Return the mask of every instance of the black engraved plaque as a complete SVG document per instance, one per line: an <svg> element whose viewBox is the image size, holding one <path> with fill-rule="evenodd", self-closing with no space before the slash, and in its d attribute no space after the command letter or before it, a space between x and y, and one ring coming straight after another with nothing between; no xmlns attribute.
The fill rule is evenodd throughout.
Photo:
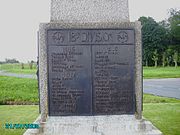
<svg viewBox="0 0 180 135"><path fill-rule="evenodd" d="M93 88L94 96L93 94L94 108L94 113L97 114L129 114L134 112L134 87L133 83L134 57L134 46L128 45L107 45L103 46L93 46L93 62L92 60L93 68Z"/></svg>
<svg viewBox="0 0 180 135"><path fill-rule="evenodd" d="M48 29L47 31L48 77L48 84L49 114L50 116L73 115L102 115L125 114L132 114L135 112L134 89L134 42L134 29Z"/></svg>

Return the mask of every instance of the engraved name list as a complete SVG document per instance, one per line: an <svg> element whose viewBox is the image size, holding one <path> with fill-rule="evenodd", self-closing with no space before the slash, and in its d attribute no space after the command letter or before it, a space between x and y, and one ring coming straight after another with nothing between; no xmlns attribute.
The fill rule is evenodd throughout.
<svg viewBox="0 0 180 135"><path fill-rule="evenodd" d="M48 87L49 109L49 116L72 115L98 115L105 114L103 115L114 114L131 114L135 112L134 91L134 30L132 29L48 29L47 31L48 77Z"/></svg>

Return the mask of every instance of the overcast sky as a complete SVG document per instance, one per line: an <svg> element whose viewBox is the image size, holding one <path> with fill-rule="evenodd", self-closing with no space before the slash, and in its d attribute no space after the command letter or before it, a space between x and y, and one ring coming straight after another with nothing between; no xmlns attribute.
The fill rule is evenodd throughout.
<svg viewBox="0 0 180 135"><path fill-rule="evenodd" d="M37 33L38 27L40 22L50 22L50 0L1 0L0 3L0 62L6 58L15 58L21 61L26 62L32 60L36 60L37 54ZM133 21L137 20L141 16L149 16L153 17L156 21L160 21L168 18L167 13L168 13L168 9L173 8L180 8L180 0L129 0L130 20Z"/></svg>

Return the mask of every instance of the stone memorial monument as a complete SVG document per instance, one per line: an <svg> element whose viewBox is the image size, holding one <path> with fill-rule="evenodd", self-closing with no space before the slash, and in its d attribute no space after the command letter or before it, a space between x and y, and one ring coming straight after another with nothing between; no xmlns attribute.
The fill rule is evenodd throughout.
<svg viewBox="0 0 180 135"><path fill-rule="evenodd" d="M40 104L41 114L36 123L40 123L40 130L27 130L24 134L66 135L159 135L163 134L148 121L142 118L142 58L141 35L141 26L140 22L129 22L128 0L52 0L51 5L51 19L50 23L41 23L39 30L39 76L40 98Z"/></svg>

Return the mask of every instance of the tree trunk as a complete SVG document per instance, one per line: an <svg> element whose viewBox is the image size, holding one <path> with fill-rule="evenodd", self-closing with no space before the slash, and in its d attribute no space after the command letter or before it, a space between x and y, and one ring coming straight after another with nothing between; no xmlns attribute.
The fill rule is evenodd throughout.
<svg viewBox="0 0 180 135"><path fill-rule="evenodd" d="M163 67L165 67L165 62L161 63L163 64Z"/></svg>
<svg viewBox="0 0 180 135"><path fill-rule="evenodd" d="M175 62L175 68L177 68L178 64L177 66L177 61L173 61Z"/></svg>
<svg viewBox="0 0 180 135"><path fill-rule="evenodd" d="M170 64L169 59L167 57L167 65L169 68Z"/></svg>
<svg viewBox="0 0 180 135"><path fill-rule="evenodd" d="M157 66L157 59L155 62L155 69Z"/></svg>
<svg viewBox="0 0 180 135"><path fill-rule="evenodd" d="M148 67L148 60L146 60L146 67Z"/></svg>
<svg viewBox="0 0 180 135"><path fill-rule="evenodd" d="M166 61L166 53L164 52L162 56L162 66L165 67Z"/></svg>

